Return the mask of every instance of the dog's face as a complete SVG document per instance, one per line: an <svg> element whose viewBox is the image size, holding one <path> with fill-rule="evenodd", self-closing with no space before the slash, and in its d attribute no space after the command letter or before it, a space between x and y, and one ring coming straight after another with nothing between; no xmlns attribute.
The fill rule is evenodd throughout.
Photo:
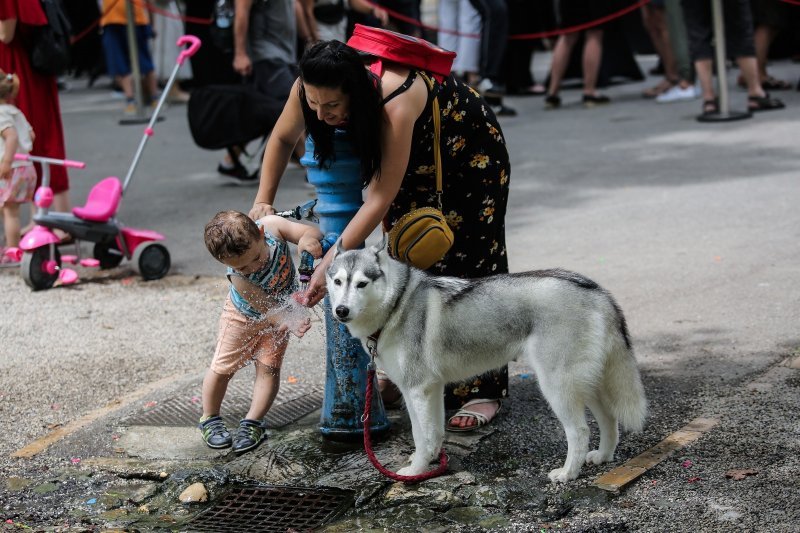
<svg viewBox="0 0 800 533"><path fill-rule="evenodd" d="M334 317L340 322L347 324L357 321L382 301L386 287L385 263L388 258L384 242L379 245L360 250L344 251L338 242L333 261L326 273L326 279L327 289Z"/></svg>

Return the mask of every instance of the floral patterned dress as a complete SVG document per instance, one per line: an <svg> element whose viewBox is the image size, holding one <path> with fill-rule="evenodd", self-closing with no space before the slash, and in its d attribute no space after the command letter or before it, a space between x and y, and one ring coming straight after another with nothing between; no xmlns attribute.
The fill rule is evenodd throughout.
<svg viewBox="0 0 800 533"><path fill-rule="evenodd" d="M510 168L508 152L500 126L493 112L475 90L451 76L430 90L426 109L415 123L410 157L403 183L386 217L386 225L389 229L409 210L426 206L437 206L434 155L434 126L432 114L432 99L438 95L441 117L441 152L443 171L442 209L455 236L454 244L444 258L429 269L429 273L465 278L475 278L508 272L505 236L505 218L509 189ZM456 409L473 398L502 398L507 395L508 385L507 366L461 383L448 383L445 393L446 409ZM383 104L409 88L418 74L413 70L406 81L384 100Z"/></svg>

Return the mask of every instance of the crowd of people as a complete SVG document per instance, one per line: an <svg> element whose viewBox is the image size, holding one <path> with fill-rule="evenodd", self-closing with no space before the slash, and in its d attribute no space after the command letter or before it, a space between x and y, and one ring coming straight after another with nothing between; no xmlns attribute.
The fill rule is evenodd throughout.
<svg viewBox="0 0 800 533"><path fill-rule="evenodd" d="M276 390L284 344L239 324L241 316L258 318L261 314L252 300L261 290L280 301L294 285L272 269L288 241L309 240L299 229L274 220L272 202L288 162L302 155L306 133L315 139L315 156L323 162L332 160L334 129L345 130L353 152L360 157L366 200L340 237L345 248L357 247L379 225L389 228L413 206L432 205L436 197L433 118L434 93L442 110L441 135L448 140L440 162L445 169L443 210L457 236L454 247L429 270L440 275L475 278L509 271L504 223L511 171L505 139L497 117L516 115L505 99L507 95L541 96L544 108L556 110L562 105L561 89L567 77L582 80L582 105L590 107L612 103L599 89L619 71L640 76L630 46L607 28L622 21L615 17L630 1L563 0L559 2L520 0L438 0L438 34L422 24L420 0L134 0L133 7L136 43L146 103L156 98L167 59L153 60L153 27L158 17L185 21L184 30L209 42L194 57L183 88L189 91L206 86L246 85L283 108L277 120L262 129L267 140L261 167L252 173L239 159L246 146L230 145L217 171L240 180L260 180L250 215L223 212L206 229L206 242L215 258L227 265L232 295L222 320L217 353L204 385L202 435L208 446L248 451L265 437L261 421ZM27 55L37 28L49 24L37 0L0 0L0 124L4 151L0 167L0 195L6 216L6 246L19 242L18 205L32 200L31 167L11 163L15 152L64 158L56 76L35 72ZM659 56L664 79L642 94L661 103L701 98L703 115L721 113L712 80L713 38L710 3L691 0L653 0L641 8L641 24ZM769 47L789 18L780 0L724 0L729 56L737 61L751 112L778 109L785 105L768 92L794 88L792 83L768 75ZM458 53L451 76L434 84L422 70L390 63L380 75L369 74L362 57L343 43L355 22L389 28L432 40ZM105 71L124 94L126 114L136 105L126 29L128 13L124 0L74 0L70 12L76 19L89 20L79 6L97 15L98 34L84 33L103 51L93 56L103 65L82 65L92 78ZM446 388L446 406L457 411L446 423L450 431L469 431L491 422L509 391L506 368ZM245 355L249 357L268 343L264 356L256 355L258 373L253 406L234 439L218 415L226 383ZM304 243L322 263L298 302L314 306L325 294L324 272L333 255ZM67 174L58 167L52 177L56 210L69 210ZM531 69L533 54L541 48L553 49L548 79L536 80ZM401 393L385 378L379 384L385 403L396 404ZM508 39L511 35L532 34L561 27L546 39ZM282 278L281 291L275 292L273 280ZM181 89L173 101L187 100ZM231 323L243 330L231 334Z"/></svg>

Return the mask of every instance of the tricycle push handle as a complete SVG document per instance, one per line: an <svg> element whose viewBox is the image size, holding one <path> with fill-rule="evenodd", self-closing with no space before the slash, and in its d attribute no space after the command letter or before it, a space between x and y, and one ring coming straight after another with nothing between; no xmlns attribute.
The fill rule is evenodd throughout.
<svg viewBox="0 0 800 533"><path fill-rule="evenodd" d="M186 44L189 44L189 47L180 52L177 61L178 65L182 65L186 59L194 55L201 45L201 41L198 37L191 35L182 35L177 41L177 46L181 47Z"/></svg>
<svg viewBox="0 0 800 533"><path fill-rule="evenodd" d="M46 164L53 164L73 168L84 169L87 163L73 160L51 158L47 157L33 156L29 154L15 154L14 158L15 160L28 161Z"/></svg>

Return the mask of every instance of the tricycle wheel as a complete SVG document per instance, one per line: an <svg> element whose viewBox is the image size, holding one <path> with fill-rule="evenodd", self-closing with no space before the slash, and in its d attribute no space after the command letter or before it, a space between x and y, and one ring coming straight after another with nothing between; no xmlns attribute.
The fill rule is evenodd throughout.
<svg viewBox="0 0 800 533"><path fill-rule="evenodd" d="M26 284L34 290L41 290L51 288L59 277L59 268L55 269L52 273L48 272L47 265L51 259L50 254L50 246L48 245L24 253L21 263L21 274ZM53 259L56 266L60 268L61 264L61 259L59 249L54 247L54 254Z"/></svg>
<svg viewBox="0 0 800 533"><path fill-rule="evenodd" d="M171 266L170 255L166 247L158 242L150 242L141 245L136 248L132 259L134 267L139 273L145 281L154 280L162 278L167 274Z"/></svg>
<svg viewBox="0 0 800 533"><path fill-rule="evenodd" d="M102 269L110 269L118 266L124 257L124 255L114 240L109 242L99 242L95 244L93 251L93 257L100 262L99 267Z"/></svg>

